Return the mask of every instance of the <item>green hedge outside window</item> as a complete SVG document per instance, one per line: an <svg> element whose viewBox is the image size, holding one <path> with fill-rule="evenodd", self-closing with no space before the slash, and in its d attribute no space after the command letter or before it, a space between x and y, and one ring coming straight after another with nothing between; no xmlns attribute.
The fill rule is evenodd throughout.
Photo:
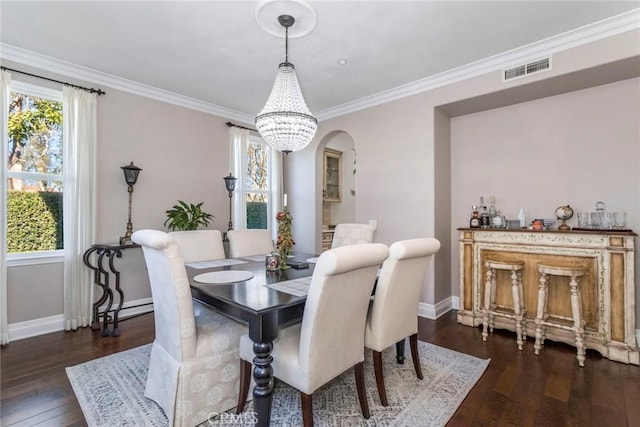
<svg viewBox="0 0 640 427"><path fill-rule="evenodd" d="M267 204L258 202L247 202L247 229L267 229Z"/></svg>
<svg viewBox="0 0 640 427"><path fill-rule="evenodd" d="M9 190L7 196L7 253L36 252L63 249L63 209L62 192L30 192Z"/></svg>

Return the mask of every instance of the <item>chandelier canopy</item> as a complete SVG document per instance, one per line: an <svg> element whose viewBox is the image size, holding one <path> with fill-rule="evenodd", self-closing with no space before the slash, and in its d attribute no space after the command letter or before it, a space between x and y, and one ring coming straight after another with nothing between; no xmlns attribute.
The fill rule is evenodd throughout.
<svg viewBox="0 0 640 427"><path fill-rule="evenodd" d="M269 97L264 107L255 120L256 127L264 140L276 150L286 153L298 151L306 147L314 137L317 129L317 120L308 109L302 94L293 64L288 61L288 29L294 24L295 20L291 15L282 15L277 18L279 22L285 29L285 61L279 65L279 70Z"/></svg>

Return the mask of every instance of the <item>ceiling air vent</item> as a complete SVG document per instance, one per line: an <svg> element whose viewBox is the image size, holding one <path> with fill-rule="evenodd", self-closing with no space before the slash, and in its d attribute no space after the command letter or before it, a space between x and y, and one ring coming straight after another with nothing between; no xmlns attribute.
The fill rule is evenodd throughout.
<svg viewBox="0 0 640 427"><path fill-rule="evenodd" d="M540 72L548 70L551 68L551 59L552 58L548 57L543 59L537 60L526 64L520 65L503 70L503 82L505 82L517 78Z"/></svg>

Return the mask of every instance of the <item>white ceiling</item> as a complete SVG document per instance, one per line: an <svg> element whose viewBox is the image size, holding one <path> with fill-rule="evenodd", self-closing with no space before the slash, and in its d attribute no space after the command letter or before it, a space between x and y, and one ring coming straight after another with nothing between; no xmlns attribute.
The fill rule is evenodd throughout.
<svg viewBox="0 0 640 427"><path fill-rule="evenodd" d="M268 34L257 25L254 14L258 1L0 1L0 42L6 47L17 47L101 72L161 89L253 117L262 107L269 93L279 64L284 58L284 39ZM315 114L432 76L639 8L640 1L575 1L310 1L318 16L316 27L309 35L289 40L289 61L295 64L306 101ZM347 59L347 65L338 64L340 59Z"/></svg>

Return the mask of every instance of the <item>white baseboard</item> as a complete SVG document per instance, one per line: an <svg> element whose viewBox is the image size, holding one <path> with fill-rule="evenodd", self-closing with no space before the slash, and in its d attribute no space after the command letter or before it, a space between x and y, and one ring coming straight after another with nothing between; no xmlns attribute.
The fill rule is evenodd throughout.
<svg viewBox="0 0 640 427"><path fill-rule="evenodd" d="M136 315L147 313L153 311L153 302L151 297L146 298L127 302L125 302L119 314L119 318L124 318ZM106 308L106 306L101 306L99 311L104 311Z"/></svg>
<svg viewBox="0 0 640 427"><path fill-rule="evenodd" d="M8 325L10 341L14 341L64 330L64 323L63 314L48 317L13 323ZM150 297L143 299L125 302L119 314L119 319L124 319L128 317L153 311L152 299ZM101 311L105 308L101 306Z"/></svg>
<svg viewBox="0 0 640 427"><path fill-rule="evenodd" d="M451 310L453 307L453 297L449 297L439 302L434 305L425 303L419 303L418 312L419 316L434 320Z"/></svg>
<svg viewBox="0 0 640 427"><path fill-rule="evenodd" d="M16 341L22 339L59 331L64 330L64 326L63 314L21 322L13 323L8 325L9 331L9 336L11 341Z"/></svg>

